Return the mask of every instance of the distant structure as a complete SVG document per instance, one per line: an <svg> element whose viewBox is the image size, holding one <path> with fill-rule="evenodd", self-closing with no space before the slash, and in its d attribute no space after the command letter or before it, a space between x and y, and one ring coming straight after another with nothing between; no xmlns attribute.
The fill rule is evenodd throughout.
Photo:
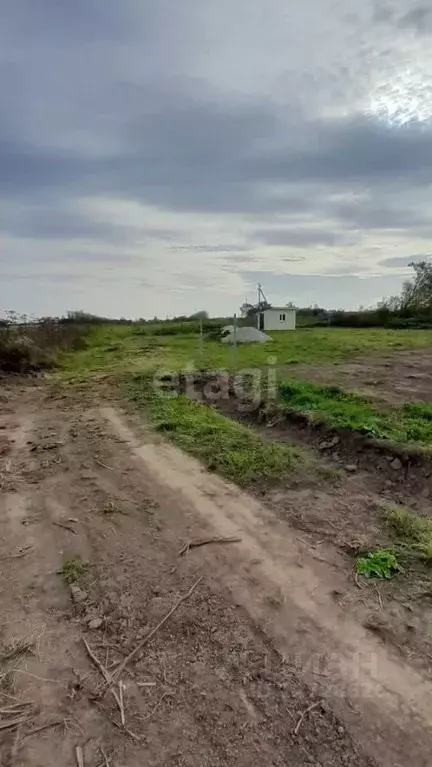
<svg viewBox="0 0 432 767"><path fill-rule="evenodd" d="M259 313L257 319L257 328L262 331L281 330L296 330L296 310L285 306L280 307L271 307Z"/></svg>
<svg viewBox="0 0 432 767"><path fill-rule="evenodd" d="M241 308L241 313L243 317L247 319L260 331L283 330L296 330L296 309L292 303L285 306L272 306L267 300L260 283L257 287L258 296L258 300L256 304L250 304L246 302Z"/></svg>
<svg viewBox="0 0 432 767"><path fill-rule="evenodd" d="M251 343L265 343L271 340L271 337L252 326L239 326L235 329L234 326L228 326L223 329L222 343L231 345Z"/></svg>

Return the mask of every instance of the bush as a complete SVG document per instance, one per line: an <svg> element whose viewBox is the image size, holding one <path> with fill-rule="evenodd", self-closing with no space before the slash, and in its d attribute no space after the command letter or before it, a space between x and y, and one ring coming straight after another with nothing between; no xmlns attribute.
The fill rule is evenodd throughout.
<svg viewBox="0 0 432 767"><path fill-rule="evenodd" d="M12 338L7 335L2 333L0 336L0 372L25 374L39 371L53 366L54 362L52 357L35 346L32 341L24 336L20 336Z"/></svg>
<svg viewBox="0 0 432 767"><path fill-rule="evenodd" d="M82 348L85 343L85 335L87 331L84 326L70 325L65 326L54 319L46 318L34 323L10 324L6 326L0 327L0 372L7 373L29 374L52 368L56 365L56 353L61 350Z"/></svg>

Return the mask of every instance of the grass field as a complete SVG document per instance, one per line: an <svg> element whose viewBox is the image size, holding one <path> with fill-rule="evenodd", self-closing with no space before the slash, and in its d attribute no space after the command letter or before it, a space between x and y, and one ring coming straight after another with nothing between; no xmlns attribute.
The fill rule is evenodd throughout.
<svg viewBox="0 0 432 767"><path fill-rule="evenodd" d="M210 469L217 472L241 485L248 485L256 480L280 477L290 472L302 462L302 455L299 451L287 445L264 442L253 429L226 418L216 411L183 396L169 397L160 396L153 390L151 377L138 375L127 378L124 387L127 396L143 409L151 421L155 429L165 434L183 449L201 460Z"/></svg>
<svg viewBox="0 0 432 767"><path fill-rule="evenodd" d="M321 386L309 381L296 381L279 384L280 405L296 412L306 413L312 420L321 420L330 426L346 428L381 439L401 444L412 444L427 448L432 446L432 403L407 403L403 406L381 409L373 402L356 394L345 392L337 387Z"/></svg>
<svg viewBox="0 0 432 767"><path fill-rule="evenodd" d="M270 359L279 366L300 363L342 362L363 354L384 354L400 349L428 347L432 346L432 331L424 330L350 329L300 329L292 333L278 331L272 332L273 340L267 344L239 345L234 359L232 347L225 346L216 340L205 340L201 350L199 337L195 334L187 334L164 336L151 334L151 326L119 325L103 325L90 329L87 347L81 351L63 354L62 367L71 376L86 377L98 372L140 372L162 370L180 370L187 366L205 369L237 369L267 365Z"/></svg>
<svg viewBox="0 0 432 767"><path fill-rule="evenodd" d="M308 415L311 419L323 421L332 427L343 427L404 445L409 444L429 450L432 444L432 406L427 403L407 404L393 407L375 403L353 391L344 391L334 386L322 386L307 380L292 380L288 367L297 363L329 364L340 365L359 356L371 358L375 355L382 357L399 350L431 347L432 331L419 330L351 329L300 329L294 333L274 332L272 342L264 345L240 345L234 358L232 349L215 340L204 339L201 347L197 334L161 335L151 333L151 326L121 325L104 325L91 328L86 348L62 356L62 375L69 381L89 382L96 374L109 374L121 382L128 396L145 408L155 427L163 431L182 448L202 459L207 465L243 485L258 478L273 477L291 471L299 455L286 446L277 446L264 442L251 430L183 397L167 400L154 393L150 397L148 382L157 373L190 369L243 370L265 367L270 364L278 368L279 405Z"/></svg>

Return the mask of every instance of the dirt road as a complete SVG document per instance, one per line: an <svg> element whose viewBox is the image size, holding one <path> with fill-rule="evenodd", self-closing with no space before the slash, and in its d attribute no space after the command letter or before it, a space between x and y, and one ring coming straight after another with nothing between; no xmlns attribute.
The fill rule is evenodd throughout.
<svg viewBox="0 0 432 767"><path fill-rule="evenodd" d="M310 554L297 532L258 501L202 469L198 464L155 436L133 415L124 413L115 403L79 400L76 396L52 398L48 386L4 386L0 394L0 596L2 617L0 643L0 767L39 767L80 765L122 767L173 765L202 766L365 765L427 767L432 743L432 682L343 610L335 596L344 590L341 574ZM119 665L201 577L197 587L144 647L118 673ZM235 538L240 542L191 547L178 556L185 545L214 537Z"/></svg>

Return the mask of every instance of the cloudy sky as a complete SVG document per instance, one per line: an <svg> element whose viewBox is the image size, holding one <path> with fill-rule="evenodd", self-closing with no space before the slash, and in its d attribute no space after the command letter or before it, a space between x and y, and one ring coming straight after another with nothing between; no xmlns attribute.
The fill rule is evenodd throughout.
<svg viewBox="0 0 432 767"><path fill-rule="evenodd" d="M256 281L261 280L271 302L348 307L370 304L397 291L409 272L408 261L432 254L432 5L430 0L119 0L0 0L0 307L38 314L54 314L77 308L113 316L167 316L206 308L213 314L232 313L246 297L253 298Z"/></svg>

